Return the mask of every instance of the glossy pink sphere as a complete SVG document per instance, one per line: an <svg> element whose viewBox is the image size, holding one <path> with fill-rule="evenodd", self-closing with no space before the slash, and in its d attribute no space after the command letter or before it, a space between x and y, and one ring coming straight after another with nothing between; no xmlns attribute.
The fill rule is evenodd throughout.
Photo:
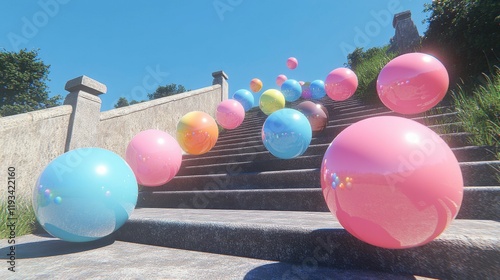
<svg viewBox="0 0 500 280"><path fill-rule="evenodd" d="M277 76L276 81L276 83L280 88L281 86L288 78L283 74L281 74Z"/></svg>
<svg viewBox="0 0 500 280"><path fill-rule="evenodd" d="M446 143L434 132L425 126L409 119L390 116L365 119L350 126L341 132L333 141L325 153L321 168L321 185L324 197L330 210L346 230L359 239L375 246L398 249L419 246L430 242L443 232L456 216L462 203L463 191L463 183L462 174L456 158Z"/></svg>
<svg viewBox="0 0 500 280"><path fill-rule="evenodd" d="M287 67L292 70L296 68L298 65L298 61L295 57L291 57L287 59Z"/></svg>
<svg viewBox="0 0 500 280"><path fill-rule="evenodd" d="M245 117L245 110L243 106L237 101L233 99L223 100L217 107L216 110L216 120L219 125L226 129L234 129L238 127L243 121Z"/></svg>
<svg viewBox="0 0 500 280"><path fill-rule="evenodd" d="M129 143L126 150L126 162L129 164L135 175L138 183L144 186L153 187L160 186L168 182L176 175L180 168L182 160L182 151L176 140L166 132L152 129L137 133Z"/></svg>
<svg viewBox="0 0 500 280"><path fill-rule="evenodd" d="M329 73L325 80L325 90L327 94L332 100L337 101L343 101L351 97L355 92L358 86L358 80L356 74L351 70L347 68L337 68Z"/></svg>
<svg viewBox="0 0 500 280"><path fill-rule="evenodd" d="M377 91L381 100L389 109L402 114L415 114L427 111L439 103L445 97L449 84L449 78L447 70L441 62L431 55L420 53L409 53L397 57L390 61L381 71L377 80Z"/></svg>

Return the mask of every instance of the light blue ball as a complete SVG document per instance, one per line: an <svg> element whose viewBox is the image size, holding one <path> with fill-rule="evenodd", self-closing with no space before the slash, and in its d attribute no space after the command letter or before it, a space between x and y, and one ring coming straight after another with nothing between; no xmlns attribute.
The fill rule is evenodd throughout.
<svg viewBox="0 0 500 280"><path fill-rule="evenodd" d="M274 112L265 120L262 130L262 138L264 145L269 152L275 156L282 159L289 159L297 157L301 155L306 151L310 144L312 136L312 128L307 118L300 112L294 109L285 108Z"/></svg>
<svg viewBox="0 0 500 280"><path fill-rule="evenodd" d="M298 100L301 97L302 93L302 88L299 82L293 79L287 79L281 86L281 91L284 96L286 101L291 102Z"/></svg>
<svg viewBox="0 0 500 280"><path fill-rule="evenodd" d="M241 90L237 90L233 95L232 98L240 102L243 106L245 110L245 111L249 111L254 105L254 98L253 94L249 91L245 89L239 89Z"/></svg>
<svg viewBox="0 0 500 280"><path fill-rule="evenodd" d="M138 192L138 186L134 173L127 163L118 155L110 151L99 148L82 148L73 150L59 156L49 163L40 175L33 191L33 207L37 218L42 227L50 234L65 241L76 242L86 242L102 238L112 233L118 229L126 222L133 211L137 202Z"/></svg>
<svg viewBox="0 0 500 280"><path fill-rule="evenodd" d="M326 96L325 84L324 83L322 80L316 80L312 82L311 82L310 86L309 86L311 94L311 98L314 99L320 99Z"/></svg>

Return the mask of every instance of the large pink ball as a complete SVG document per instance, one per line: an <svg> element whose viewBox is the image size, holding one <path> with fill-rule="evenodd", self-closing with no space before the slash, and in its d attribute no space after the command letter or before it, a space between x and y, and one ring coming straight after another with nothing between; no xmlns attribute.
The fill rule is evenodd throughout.
<svg viewBox="0 0 500 280"><path fill-rule="evenodd" d="M427 111L439 103L445 97L449 84L449 78L447 70L441 62L434 57L427 54L419 53L409 53L397 57L390 61L380 72L377 81L377 91L381 100L387 107L396 112L404 114L415 114Z"/></svg>
<svg viewBox="0 0 500 280"><path fill-rule="evenodd" d="M182 160L182 151L179 145L175 139L167 133L163 131L151 129L143 131L134 136L132 140L130 141L126 150L126 160L132 169L139 184L149 187L161 186L169 181L176 175L180 168Z"/></svg>
<svg viewBox="0 0 500 280"><path fill-rule="evenodd" d="M287 59L287 63L286 63L288 68L292 70L295 69L298 65L298 61L295 57L291 57Z"/></svg>
<svg viewBox="0 0 500 280"><path fill-rule="evenodd" d="M216 119L219 125L226 129L234 129L238 127L243 121L245 117L245 110L243 106L237 101L233 99L223 100L217 107L216 110Z"/></svg>
<svg viewBox="0 0 500 280"><path fill-rule="evenodd" d="M277 76L276 81L276 83L280 88L281 86L288 78L283 74L281 74Z"/></svg>
<svg viewBox="0 0 500 280"><path fill-rule="evenodd" d="M351 97L355 92L358 86L358 80L356 74L351 70L347 68L337 68L330 72L327 76L325 80L325 90L327 94L332 100L337 101L343 101Z"/></svg>
<svg viewBox="0 0 500 280"><path fill-rule="evenodd" d="M373 245L386 248L408 248L422 245L431 241L441 234L456 216L461 205L463 194L463 181L461 171L456 158L446 143L432 130L414 121L402 117L385 116L366 119L349 126L335 138L325 153L321 168L321 185L324 197L330 210L346 230L359 239Z"/></svg>

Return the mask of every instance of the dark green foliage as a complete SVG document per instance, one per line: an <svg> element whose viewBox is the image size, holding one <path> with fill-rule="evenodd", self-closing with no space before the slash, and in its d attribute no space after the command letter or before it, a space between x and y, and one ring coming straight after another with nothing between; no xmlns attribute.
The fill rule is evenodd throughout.
<svg viewBox="0 0 500 280"><path fill-rule="evenodd" d="M165 86L159 86L154 93L152 93L148 94L149 101L150 100L152 100L164 97L170 96L181 93L186 91L185 87L182 85L177 85L173 83ZM114 107L117 108L123 107L140 103L145 101L141 101L133 100L129 101L124 97L120 97L118 101L115 103Z"/></svg>
<svg viewBox="0 0 500 280"><path fill-rule="evenodd" d="M21 50L18 52L9 52L5 51L0 51L0 115L5 116L28 112L36 110L58 106L62 97L58 95L49 99L46 81L48 81L49 65L44 64L38 57L38 52L35 50L31 51Z"/></svg>
<svg viewBox="0 0 500 280"><path fill-rule="evenodd" d="M500 48L500 23L498 19L500 12L500 1L496 0L439 0L425 5L425 12L431 12L426 21L430 24L425 34L422 43L422 51L436 56L445 66L448 70L452 84L457 83L460 78L465 79L478 77L483 73L491 73L494 66L499 64Z"/></svg>
<svg viewBox="0 0 500 280"><path fill-rule="evenodd" d="M114 106L115 108L126 107L124 106L129 106L130 104L126 98L124 97L120 97L119 99Z"/></svg>
<svg viewBox="0 0 500 280"><path fill-rule="evenodd" d="M165 86L159 86L154 93L150 94L148 94L148 98L151 100L169 96L181 93L186 91L185 87L182 85L177 85L173 83Z"/></svg>

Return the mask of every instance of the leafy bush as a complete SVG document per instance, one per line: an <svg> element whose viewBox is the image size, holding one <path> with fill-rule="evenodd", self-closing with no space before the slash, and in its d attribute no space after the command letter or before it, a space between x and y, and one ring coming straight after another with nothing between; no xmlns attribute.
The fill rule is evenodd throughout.
<svg viewBox="0 0 500 280"><path fill-rule="evenodd" d="M428 29L425 33L422 43L422 51L436 56L445 66L450 74L451 84L455 84L461 79L475 78L483 73L492 74L494 66L499 64L500 48L500 21L498 17L500 13L500 1L496 0L437 0L425 5L424 12L431 12L426 20L429 24Z"/></svg>

